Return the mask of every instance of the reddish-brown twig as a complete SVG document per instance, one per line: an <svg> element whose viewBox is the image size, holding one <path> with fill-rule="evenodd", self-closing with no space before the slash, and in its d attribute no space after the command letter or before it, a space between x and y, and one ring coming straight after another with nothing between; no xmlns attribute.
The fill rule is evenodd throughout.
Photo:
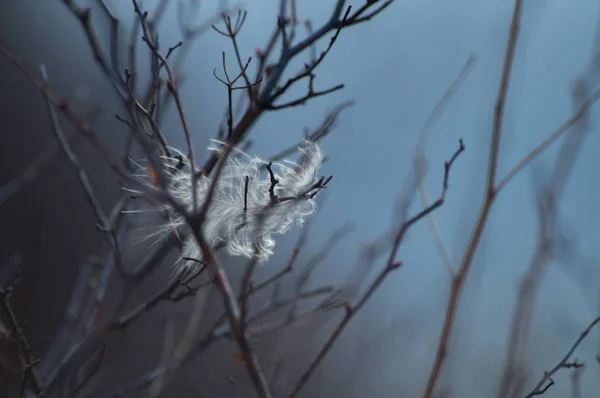
<svg viewBox="0 0 600 398"><path fill-rule="evenodd" d="M464 283L470 271L472 263L490 213L496 194L495 188L497 164L505 105L517 41L523 0L516 0L511 24L501 80L495 108L493 128L491 137L486 186L485 197L460 266L453 279L444 322L435 357L424 394L425 398L432 398L444 363L459 301L463 290Z"/></svg>

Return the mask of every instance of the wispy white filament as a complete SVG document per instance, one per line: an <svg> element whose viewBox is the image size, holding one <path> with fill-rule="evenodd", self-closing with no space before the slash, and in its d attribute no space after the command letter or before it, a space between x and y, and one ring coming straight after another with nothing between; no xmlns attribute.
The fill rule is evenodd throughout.
<svg viewBox="0 0 600 398"><path fill-rule="evenodd" d="M203 228L204 235L211 247L224 247L230 255L250 258L256 256L259 262L264 262L272 255L275 242L273 235L286 233L294 224L301 224L305 217L314 213L316 206L314 195L317 174L323 162L323 155L318 143L305 140L299 149L302 155L300 162L285 161L272 164L273 175L278 181L274 188L275 195L282 200L272 201L269 189L273 186L267 168L268 162L257 157L247 155L238 149L227 158L216 185ZM171 158L164 158L164 165L169 182L168 188L172 195L191 212L193 205L192 178L188 169L179 170ZM178 275L194 273L200 266L199 262L183 260L187 257L202 260L201 252L194 237L189 232L184 242L180 260L175 263L175 271ZM166 222L159 227L161 233L171 233L174 229L187 228L185 218L169 205L163 205L160 210L167 212ZM197 181L197 192L198 208L202 208L210 188L213 183L212 177L201 176ZM224 143L215 141L215 146L208 149L214 151L223 151ZM148 180L148 170L140 168L138 176ZM183 159L184 163L188 164L184 155L174 150Z"/></svg>

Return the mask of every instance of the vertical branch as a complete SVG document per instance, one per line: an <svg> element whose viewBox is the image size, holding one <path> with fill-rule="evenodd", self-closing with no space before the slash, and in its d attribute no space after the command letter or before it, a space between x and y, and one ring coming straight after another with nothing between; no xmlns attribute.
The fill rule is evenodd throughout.
<svg viewBox="0 0 600 398"><path fill-rule="evenodd" d="M523 361L523 353L529 334L534 303L540 282L549 262L556 254L559 235L557 208L566 183L573 170L574 162L583 144L584 139L590 128L590 120L589 115L578 122L576 128L563 142L560 147L554 163L550 181L542 186L539 199L538 209L539 215L539 227L537 247L530 265L520 283L516 307L511 321L510 338L508 344L507 354L498 396L505 397L510 392L514 395L520 395L519 386L514 382ZM579 78L576 83L574 93L574 106L579 106L585 99L587 92L583 78Z"/></svg>
<svg viewBox="0 0 600 398"><path fill-rule="evenodd" d="M496 102L493 127L490 144L485 198L462 261L458 271L453 277L450 295L447 306L446 313L435 357L424 394L424 398L432 398L445 360L458 305L463 289L465 281L470 271L475 254L489 216L490 211L496 197L495 185L496 179L496 173L504 110L517 41L519 29L523 0L515 0L515 4L511 24L501 80Z"/></svg>
<svg viewBox="0 0 600 398"><path fill-rule="evenodd" d="M267 380L259 364L258 359L253 350L245 334L243 325L241 321L241 312L234 292L225 271L205 240L200 228L193 228L196 240L200 247L205 261L211 270L214 277L215 283L221 294L226 309L227 317L231 326L233 336L239 347L247 369L254 387L261 398L270 398L272 397Z"/></svg>

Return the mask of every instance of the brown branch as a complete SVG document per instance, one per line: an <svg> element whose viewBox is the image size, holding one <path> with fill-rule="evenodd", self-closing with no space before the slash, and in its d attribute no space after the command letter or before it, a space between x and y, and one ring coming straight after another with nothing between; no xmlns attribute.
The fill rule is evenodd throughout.
<svg viewBox="0 0 600 398"><path fill-rule="evenodd" d="M572 116L564 122L544 140L539 144L520 161L496 184L496 192L500 192L508 183L552 144L565 134L578 122L586 115L591 108L600 98L600 88L598 88L584 101L580 105Z"/></svg>
<svg viewBox="0 0 600 398"><path fill-rule="evenodd" d="M244 332L244 326L241 322L241 313L237 298L233 291L228 276L205 239L202 226L205 221L213 199L219 179L225 167L228 157L234 148L228 144L222 154L221 161L214 173L212 182L207 193L202 207L196 212L188 213L184 208L175 208L186 219L188 225L193 232L194 238L202 253L202 260L206 263L214 282L222 298L226 310L227 318L232 330L233 335L242 353L247 371L256 390L261 398L270 398L271 394L267 383L256 356ZM227 76L227 83L231 82Z"/></svg>
<svg viewBox="0 0 600 398"><path fill-rule="evenodd" d="M511 391L520 392L514 380L519 366L523 359L522 355L529 333L534 303L539 284L549 263L556 255L559 237L559 227L557 217L557 208L560 200L563 195L566 183L573 170L574 162L584 142L585 137L590 129L590 120L589 116L576 124L575 131L568 135L560 147L554 163L550 181L544 184L539 191L538 196L539 229L537 247L527 271L521 280L517 300L511 323L510 335L505 363L498 396L503 398ZM581 76L576 82L574 94L575 107L587 97L587 89Z"/></svg>
<svg viewBox="0 0 600 398"><path fill-rule="evenodd" d="M213 254L211 249L204 239L202 230L198 228L193 228L197 242L202 251L204 261L206 261L213 275L215 282L222 296L229 322L234 337L241 351L242 356L252 382L254 387L261 398L270 398L272 395L265 377L262 371L257 358L244 332L244 328L241 322L241 314L237 299L234 293L228 278L224 270L219 262Z"/></svg>
<svg viewBox="0 0 600 398"><path fill-rule="evenodd" d="M424 398L432 398L444 363L459 301L462 294L464 283L470 271L472 263L490 213L496 194L495 188L497 163L504 113L504 109L518 36L522 5L522 0L516 0L511 24L501 80L495 108L493 128L491 138L486 187L486 194L462 261L458 271L453 277L450 295L447 306L444 322L435 357L424 394Z"/></svg>

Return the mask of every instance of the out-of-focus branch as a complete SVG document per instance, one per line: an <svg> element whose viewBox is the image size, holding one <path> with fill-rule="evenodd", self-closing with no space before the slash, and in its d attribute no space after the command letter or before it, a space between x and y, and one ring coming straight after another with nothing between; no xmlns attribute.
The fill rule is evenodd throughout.
<svg viewBox="0 0 600 398"><path fill-rule="evenodd" d="M435 125L440 118L445 108L452 99L462 83L468 76L476 61L475 55L471 54L459 74L447 89L442 97L436 105L425 122L420 133L416 156L414 161L416 170L420 196L423 208L429 206L430 202L429 196L425 182L426 165L425 150L428 139ZM446 269L451 277L454 275L454 267L438 225L433 213L428 216L428 221L430 228Z"/></svg>
<svg viewBox="0 0 600 398"><path fill-rule="evenodd" d="M100 264L95 263L99 260L90 258L80 266L79 275L75 283L62 321L56 333L44 355L44 368L54 365L46 362L52 362L59 358L63 351L67 348L69 340L73 337L77 322L82 316L85 306L85 299L90 289L90 281L93 277L96 270L95 268L99 268Z"/></svg>
<svg viewBox="0 0 600 398"><path fill-rule="evenodd" d="M571 376L570 374L571 382L571 398L581 398L581 388L580 381L581 375L583 372L584 368L583 366L581 367L577 367L571 371Z"/></svg>
<svg viewBox="0 0 600 398"><path fill-rule="evenodd" d="M299 297L309 281L312 274L320 263L326 260L329 255L343 238L354 230L354 224L348 223L334 231L326 242L322 246L320 250L309 258L300 274L295 281L295 293L296 297ZM341 288L333 292L324 302L328 302L337 296L341 290ZM293 317L297 309L297 305L293 305L289 312L289 316ZM321 305L317 308L325 308L328 306Z"/></svg>
<svg viewBox="0 0 600 398"><path fill-rule="evenodd" d="M525 345L529 334L534 303L541 280L547 268L549 261L557 255L557 244L559 240L558 205L563 194L565 186L573 170L574 162L582 147L585 138L590 130L590 117L587 113L574 124L574 131L567 136L560 147L554 163L550 181L543 185L539 194L539 202L538 206L539 220L538 243L529 268L520 283L516 307L511 324L511 331L501 385L498 397L521 395L520 389L515 382L519 369L522 365ZM574 108L580 107L589 95L583 75L576 80L573 93Z"/></svg>
<svg viewBox="0 0 600 398"><path fill-rule="evenodd" d="M545 139L539 144L512 168L496 185L496 193L500 192L507 184L543 152L561 137L572 129L574 125L586 115L594 104L600 99L600 87L592 92L592 94L582 102L573 115L563 123Z"/></svg>
<svg viewBox="0 0 600 398"><path fill-rule="evenodd" d="M328 112L322 123L309 134L305 135L304 139L311 141L318 142L331 133L339 116L343 110L354 105L354 101L345 101L335 107L332 111ZM270 161L276 162L296 152L299 145L298 143L279 152L270 158Z"/></svg>
<svg viewBox="0 0 600 398"><path fill-rule="evenodd" d="M26 168L23 173L0 186L0 206L15 195L20 192L26 187L37 180L41 175L60 159L60 155L61 149L58 143L55 142L49 146L32 161ZM76 134L71 136L67 139L70 146L75 147L82 141L82 135Z"/></svg>
<svg viewBox="0 0 600 398"><path fill-rule="evenodd" d="M208 296L208 292L197 294L191 312L184 334L179 342L169 356L164 366L164 372L157 378L153 382L150 388L150 397L159 397L169 381L181 366L183 363L187 354L191 349L202 319Z"/></svg>
<svg viewBox="0 0 600 398"><path fill-rule="evenodd" d="M322 308L316 308L306 312L289 316L280 317L273 321L263 321L264 317L288 306L293 305L299 301L316 297L321 295L328 294L333 290L329 287L325 287L305 292L289 300L275 300L270 302L266 307L256 311L248 316L245 324L248 338L254 339L288 326L292 325L302 319L306 319L327 311ZM195 358L206 349L216 342L224 338L233 339L232 330L230 324L220 324L223 322L218 322L205 336L195 343L194 347L188 354L185 360L187 362ZM340 305L327 309L330 310L341 307Z"/></svg>
<svg viewBox="0 0 600 398"><path fill-rule="evenodd" d="M11 295L13 291L13 286L0 287L0 309L7 315L7 325L10 331L17 342L18 352L22 370L21 369L22 379L21 386L18 398L22 398L28 388L32 388L37 395L42 391L43 385L40 377L34 367L42 360L38 359L34 360L31 355L31 347L22 329L12 308L11 301ZM28 387L30 385L33 387Z"/></svg>
<svg viewBox="0 0 600 398"><path fill-rule="evenodd" d="M84 169L81 165L77 157L72 150L60 124L59 119L49 95L49 84L47 71L44 65L40 65L40 73L44 86L44 94L51 121L53 133L58 141L63 152L76 171L79 182L85 195L86 199L93 211L97 220L97 228L107 236L109 242L113 249L116 263L120 268L121 258L121 250L115 233L102 209Z"/></svg>
<svg viewBox="0 0 600 398"><path fill-rule="evenodd" d="M175 246L173 240L169 237L158 243L143 261L139 263L135 269L125 275L125 285L119 291L114 299L114 304L106 317L106 321L96 325L94 329L77 341L73 343L44 377L44 396L52 396L60 386L64 379L75 366L88 358L97 348L101 344L102 338L119 315L127 302L135 286L141 283L160 265ZM102 273L108 275L114 257L109 255L106 264L102 265ZM107 284L108 278L104 278Z"/></svg>
<svg viewBox="0 0 600 398"><path fill-rule="evenodd" d="M109 164L112 170L121 178L127 181L131 180L129 173L115 157L110 152L99 139L89 122L83 120L73 112L69 106L67 101L59 99L49 88L47 88L42 80L32 73L30 69L23 60L11 51L0 38L0 53L14 65L17 69L21 73L42 92L46 92L47 100L51 101L54 108L59 110L65 117L77 130L81 134L87 139L94 148Z"/></svg>

